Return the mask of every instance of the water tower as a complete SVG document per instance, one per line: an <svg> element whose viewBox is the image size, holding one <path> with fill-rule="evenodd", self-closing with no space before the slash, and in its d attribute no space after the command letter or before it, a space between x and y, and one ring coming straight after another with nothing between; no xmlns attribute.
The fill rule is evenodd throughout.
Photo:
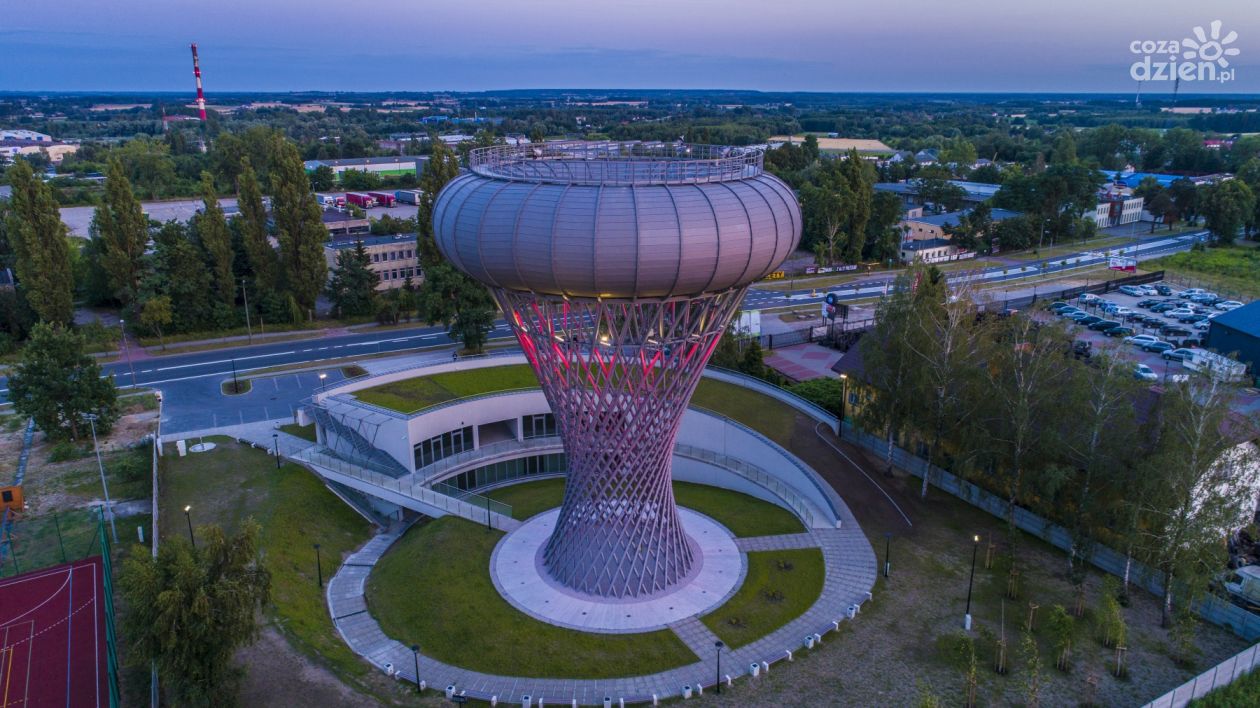
<svg viewBox="0 0 1260 708"><path fill-rule="evenodd" d="M438 197L433 216L436 244L454 266L490 288L533 368L554 413L567 456L569 473L558 521L541 554L550 578L579 593L609 598L647 597L686 579L698 554L679 521L670 483L670 464L678 427L704 367L750 284L776 270L800 242L801 216L795 196L784 182L764 172L760 149L666 143L554 142L541 145L499 146L472 151L469 172L451 181Z"/></svg>

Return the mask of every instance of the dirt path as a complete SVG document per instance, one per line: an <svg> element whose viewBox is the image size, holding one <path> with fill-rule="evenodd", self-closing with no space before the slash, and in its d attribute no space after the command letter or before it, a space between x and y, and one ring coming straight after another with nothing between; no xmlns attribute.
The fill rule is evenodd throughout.
<svg viewBox="0 0 1260 708"><path fill-rule="evenodd" d="M244 705L259 706L303 706L309 708L328 706L363 707L380 706L379 702L348 687L330 672L294 650L280 633L272 625L265 625L258 642L237 652L236 660L246 671L239 695Z"/></svg>

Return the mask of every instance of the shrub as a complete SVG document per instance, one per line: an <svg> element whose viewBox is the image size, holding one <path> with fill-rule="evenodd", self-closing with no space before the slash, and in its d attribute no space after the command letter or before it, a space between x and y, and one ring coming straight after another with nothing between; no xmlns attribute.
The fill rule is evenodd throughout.
<svg viewBox="0 0 1260 708"><path fill-rule="evenodd" d="M55 463L79 459L91 454L90 450L79 446L69 441L61 441L56 443L50 448L48 456L48 462Z"/></svg>

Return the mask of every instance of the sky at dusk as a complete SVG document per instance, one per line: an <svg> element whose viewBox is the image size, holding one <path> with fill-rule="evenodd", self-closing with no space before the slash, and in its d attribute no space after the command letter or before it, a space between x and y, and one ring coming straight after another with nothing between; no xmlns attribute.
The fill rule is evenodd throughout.
<svg viewBox="0 0 1260 708"><path fill-rule="evenodd" d="M1231 82L1183 82L1183 93L1250 93L1260 91L1260 13L1254 0L1124 3L1089 0L1025 3L1014 0L908 1L832 0L462 0L438 3L415 0L0 0L0 90L191 91L190 41L199 43L206 91L390 90L480 90L529 88L705 88L783 91L1133 91L1130 65L1143 57L1130 52L1133 40L1182 40L1219 19L1221 40L1234 31L1237 54L1227 58L1235 76ZM1150 81L1142 93L1171 92L1172 82Z"/></svg>

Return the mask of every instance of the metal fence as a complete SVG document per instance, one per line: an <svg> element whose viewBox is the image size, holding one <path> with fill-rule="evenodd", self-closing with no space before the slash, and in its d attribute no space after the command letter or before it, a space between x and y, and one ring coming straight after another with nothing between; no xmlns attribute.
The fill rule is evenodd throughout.
<svg viewBox="0 0 1260 708"><path fill-rule="evenodd" d="M1145 704L1142 708L1183 708L1192 700L1200 699L1213 690L1224 686L1246 675L1260 664L1260 645L1253 645L1193 678L1167 693Z"/></svg>
<svg viewBox="0 0 1260 708"><path fill-rule="evenodd" d="M706 449L680 443L675 445L674 454L707 463L724 469L772 492L791 508L808 528L813 527L814 515L810 504L793 489L763 469L748 462Z"/></svg>
<svg viewBox="0 0 1260 708"><path fill-rule="evenodd" d="M892 448L892 461L894 465L921 479L927 473L929 483L999 518L1005 518L1007 514L1006 500L938 467L929 465L926 460L911 453L894 444ZM1204 620L1227 629L1248 641L1260 640L1260 616L1215 596L1207 595L1193 604L1192 609ZM1164 576L1161 572L1129 558L1124 554L1096 542L1087 553L1087 560L1099 569L1117 576L1123 576L1128 565L1130 581L1157 596L1162 596ZM1014 509L1014 522L1017 527L1065 551L1072 546L1071 534L1067 529L1021 507ZM873 436L845 422L845 436L883 458L888 454L888 440Z"/></svg>

